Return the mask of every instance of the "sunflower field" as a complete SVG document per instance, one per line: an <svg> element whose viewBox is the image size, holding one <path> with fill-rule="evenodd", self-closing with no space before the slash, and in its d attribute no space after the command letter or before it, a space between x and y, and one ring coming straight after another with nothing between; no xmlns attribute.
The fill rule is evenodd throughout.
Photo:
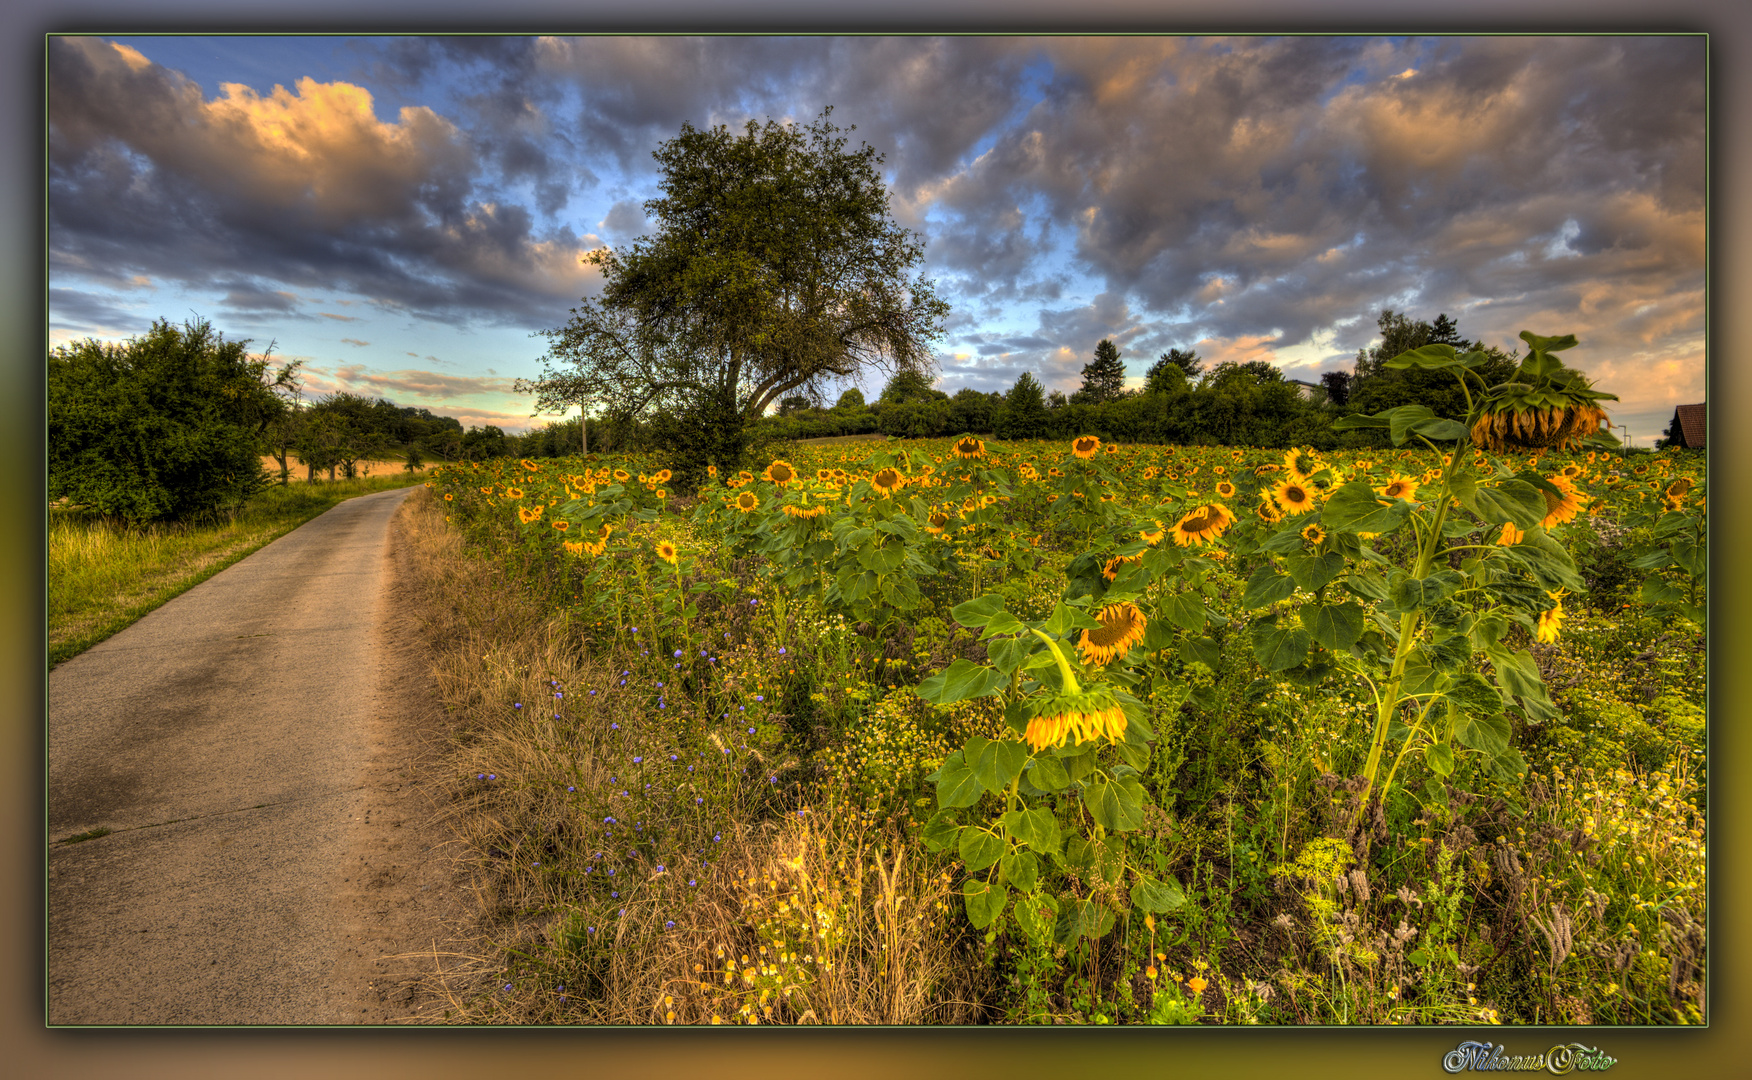
<svg viewBox="0 0 1752 1080"><path fill-rule="evenodd" d="M492 851L541 850L519 902L546 932L505 952L503 976L475 1014L537 1022L749 1023L1692 1024L1705 1020L1707 480L1700 455L1583 446L1559 416L1527 440L1513 418L1465 426L1411 406L1359 422L1385 430L1388 449L1330 454L1245 448L939 440L792 446L761 469L719 474L684 494L655 457L615 456L445 466L428 483L451 528L554 614L566 648L599 661L582 684L541 677L555 702L542 763L468 778L477 806L504 824ZM542 806L547 837L519 831L510 804ZM526 702L485 702L507 717Z"/></svg>

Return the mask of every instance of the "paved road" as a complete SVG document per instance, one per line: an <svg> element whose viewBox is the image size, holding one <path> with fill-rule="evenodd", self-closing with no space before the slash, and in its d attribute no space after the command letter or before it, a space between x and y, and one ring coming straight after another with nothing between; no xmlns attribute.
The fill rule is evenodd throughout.
<svg viewBox="0 0 1752 1080"><path fill-rule="evenodd" d="M49 674L47 1021L52 1024L296 1024L357 1022L359 1016L360 832L369 804L366 776L381 708L377 687L390 519L410 488L351 499L232 566ZM57 842L102 827L110 834L71 845Z"/></svg>

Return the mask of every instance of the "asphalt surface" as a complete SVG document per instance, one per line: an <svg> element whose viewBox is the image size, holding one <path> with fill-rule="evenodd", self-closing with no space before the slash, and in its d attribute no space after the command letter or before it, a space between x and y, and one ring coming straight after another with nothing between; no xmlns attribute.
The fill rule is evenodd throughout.
<svg viewBox="0 0 1752 1080"><path fill-rule="evenodd" d="M385 628L395 625L385 597L391 518L411 488L348 500L168 603L129 628L51 671L48 681L47 1023L59 1024L331 1024L380 1019L360 1005L372 888L406 872L366 860L370 773L387 712L379 683ZM109 834L70 844L66 839L102 828Z"/></svg>

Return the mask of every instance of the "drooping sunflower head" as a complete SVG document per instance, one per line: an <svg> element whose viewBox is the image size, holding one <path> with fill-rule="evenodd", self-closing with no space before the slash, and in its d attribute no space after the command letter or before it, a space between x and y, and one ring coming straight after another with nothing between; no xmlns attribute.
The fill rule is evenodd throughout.
<svg viewBox="0 0 1752 1080"><path fill-rule="evenodd" d="M1084 630L1078 642L1078 649L1085 663L1105 664L1125 656L1131 648L1143 640L1147 622L1141 611L1129 601L1106 606L1096 614L1096 618L1102 625L1098 628Z"/></svg>
<svg viewBox="0 0 1752 1080"><path fill-rule="evenodd" d="M773 461L762 473L762 478L771 482L782 484L786 484L797 478L796 469L789 463L781 459Z"/></svg>
<svg viewBox="0 0 1752 1080"><path fill-rule="evenodd" d="M531 472L539 472L540 466L536 463L527 459L523 459L519 462L523 468Z"/></svg>
<svg viewBox="0 0 1752 1080"><path fill-rule="evenodd" d="M584 553L585 543L582 541L562 541L562 547L567 553L576 556L580 556Z"/></svg>
<svg viewBox="0 0 1752 1080"><path fill-rule="evenodd" d="M1381 495L1389 498L1410 500L1414 495L1419 485L1418 481L1411 477L1395 474L1386 485L1379 489Z"/></svg>
<svg viewBox="0 0 1752 1080"><path fill-rule="evenodd" d="M985 446L982 440L971 436L965 436L957 441L952 448L952 452L956 458L964 460L976 459L982 457L985 452Z"/></svg>
<svg viewBox="0 0 1752 1080"><path fill-rule="evenodd" d="M1103 737L1113 743L1123 739L1127 723L1125 715L1112 691L1100 684L1084 687L1077 693L1060 693L1038 700L1024 736L1035 754L1049 747L1063 746L1072 737L1077 744Z"/></svg>
<svg viewBox="0 0 1752 1080"><path fill-rule="evenodd" d="M1319 523L1311 523L1301 530L1302 537L1311 544L1318 545L1325 540L1327 534Z"/></svg>
<svg viewBox="0 0 1752 1080"><path fill-rule="evenodd" d="M897 468L890 466L877 470L871 477L871 485L879 494L885 497L900 489L905 484L906 478Z"/></svg>
<svg viewBox="0 0 1752 1080"><path fill-rule="evenodd" d="M657 543L655 550L656 557L674 566L677 562L679 553L675 543L665 540Z"/></svg>
<svg viewBox="0 0 1752 1080"><path fill-rule="evenodd" d="M1218 538L1234 521L1233 516L1223 504L1212 503L1199 506L1181 517L1174 525L1172 531L1174 541L1178 546L1204 545Z"/></svg>
<svg viewBox="0 0 1752 1080"><path fill-rule="evenodd" d="M1072 452L1077 457L1085 460L1092 459L1101 446L1101 440L1094 436L1086 435L1074 439L1072 445Z"/></svg>
<svg viewBox="0 0 1752 1080"><path fill-rule="evenodd" d="M735 508L746 513L755 509L759 504L760 500L753 492L741 491L734 501Z"/></svg>
<svg viewBox="0 0 1752 1080"><path fill-rule="evenodd" d="M1314 508L1314 499L1312 490L1304 481L1292 478L1281 483L1273 490L1273 497L1285 515L1298 515Z"/></svg>

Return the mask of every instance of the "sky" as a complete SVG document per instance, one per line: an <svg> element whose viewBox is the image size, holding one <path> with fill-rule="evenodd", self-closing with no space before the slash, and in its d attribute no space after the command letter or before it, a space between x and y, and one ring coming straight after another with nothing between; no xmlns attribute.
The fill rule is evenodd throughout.
<svg viewBox="0 0 1752 1080"><path fill-rule="evenodd" d="M821 112L881 153L893 218L925 239L924 267L953 311L935 348L942 390L1005 391L1023 371L1070 392L1103 337L1119 346L1132 386L1168 348L1194 348L1208 363L1265 359L1301 381L1351 367L1385 307L1428 321L1447 313L1466 337L1511 350L1521 329L1581 339L1563 358L1620 398L1613 416L1644 447L1664 430L1675 405L1705 400L1706 47L1702 36L760 37L57 37L48 42L48 341L125 340L158 320L200 318L282 361L303 360L308 396L345 390L513 431L548 422L511 384L541 374L545 340L602 281L581 256L656 232L642 205L660 194L654 150L683 127L812 121Z"/></svg>

